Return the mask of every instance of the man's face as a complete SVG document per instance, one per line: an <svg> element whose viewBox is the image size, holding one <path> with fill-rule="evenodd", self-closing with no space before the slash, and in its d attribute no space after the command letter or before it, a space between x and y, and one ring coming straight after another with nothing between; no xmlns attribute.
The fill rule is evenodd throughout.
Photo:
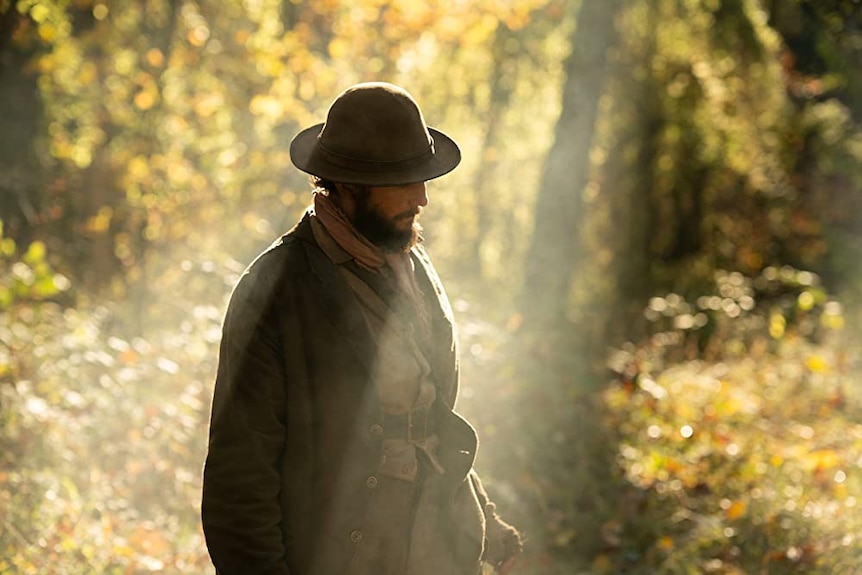
<svg viewBox="0 0 862 575"><path fill-rule="evenodd" d="M421 228L417 220L422 208L428 204L425 182L420 182L401 186L369 187L360 188L354 192L354 204L353 224L359 232L374 244L388 251L407 251L416 244Z"/></svg>

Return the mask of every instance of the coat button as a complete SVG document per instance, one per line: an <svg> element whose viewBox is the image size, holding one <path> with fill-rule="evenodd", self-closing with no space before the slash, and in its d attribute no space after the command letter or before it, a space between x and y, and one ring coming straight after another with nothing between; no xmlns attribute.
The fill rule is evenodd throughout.
<svg viewBox="0 0 862 575"><path fill-rule="evenodd" d="M368 477L366 481L366 485L369 489L373 489L377 486L378 482L378 479L374 476L373 475Z"/></svg>
<svg viewBox="0 0 862 575"><path fill-rule="evenodd" d="M374 424L370 426L369 430L370 434L374 437L378 437L382 436L383 432L383 428L382 425L378 424Z"/></svg>
<svg viewBox="0 0 862 575"><path fill-rule="evenodd" d="M350 540L354 543L360 543L363 537L361 531L355 530L350 533Z"/></svg>

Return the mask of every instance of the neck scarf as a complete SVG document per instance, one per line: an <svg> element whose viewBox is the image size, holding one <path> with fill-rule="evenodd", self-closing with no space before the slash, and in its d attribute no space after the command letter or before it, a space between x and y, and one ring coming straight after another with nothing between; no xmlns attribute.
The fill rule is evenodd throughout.
<svg viewBox="0 0 862 575"><path fill-rule="evenodd" d="M314 191L314 214L336 243L360 265L381 276L387 281L394 281L397 287L413 306L423 332L428 336L431 332L431 325L427 304L415 279L414 265L409 253L405 251L391 252L382 250L358 232L342 210L325 194L320 191Z"/></svg>
<svg viewBox="0 0 862 575"><path fill-rule="evenodd" d="M319 191L314 191L314 212L316 216L339 246L366 268L379 272L386 264L386 259L383 251L359 233L348 219L345 213L332 201L330 197Z"/></svg>
<svg viewBox="0 0 862 575"><path fill-rule="evenodd" d="M384 276L390 271L398 287L415 302L422 300L415 282L413 263L408 252L402 251L394 252L384 251L359 233L344 213L327 195L315 190L314 197L314 211L319 220L337 243L362 266Z"/></svg>

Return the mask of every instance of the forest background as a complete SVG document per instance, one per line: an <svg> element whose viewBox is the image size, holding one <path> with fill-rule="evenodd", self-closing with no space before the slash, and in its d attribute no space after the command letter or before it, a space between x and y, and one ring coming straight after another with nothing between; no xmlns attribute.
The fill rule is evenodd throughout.
<svg viewBox="0 0 862 575"><path fill-rule="evenodd" d="M231 287L248 262L299 217L310 200L308 181L289 164L288 141L297 130L322 120L333 97L352 82L385 79L408 87L430 122L460 141L465 159L457 171L431 184L425 239L453 301L460 330L464 375L460 406L484 439L477 463L502 513L526 532L528 545L515 573L854 573L862 560L862 443L859 334L862 237L862 4L857 0L338 0L126 0L0 0L0 574L212 573L199 524L199 493L221 319Z"/></svg>

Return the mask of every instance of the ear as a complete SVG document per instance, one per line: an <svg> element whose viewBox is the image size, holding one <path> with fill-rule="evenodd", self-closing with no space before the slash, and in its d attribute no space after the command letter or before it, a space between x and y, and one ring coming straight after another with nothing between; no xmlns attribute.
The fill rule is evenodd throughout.
<svg viewBox="0 0 862 575"><path fill-rule="evenodd" d="M331 194L333 202L352 220L355 209L356 202L355 198L360 189L360 186L349 184L334 182L335 194Z"/></svg>
<svg viewBox="0 0 862 575"><path fill-rule="evenodd" d="M363 187L355 184L348 184L335 182L337 183L334 183L335 187L339 194L355 196Z"/></svg>

